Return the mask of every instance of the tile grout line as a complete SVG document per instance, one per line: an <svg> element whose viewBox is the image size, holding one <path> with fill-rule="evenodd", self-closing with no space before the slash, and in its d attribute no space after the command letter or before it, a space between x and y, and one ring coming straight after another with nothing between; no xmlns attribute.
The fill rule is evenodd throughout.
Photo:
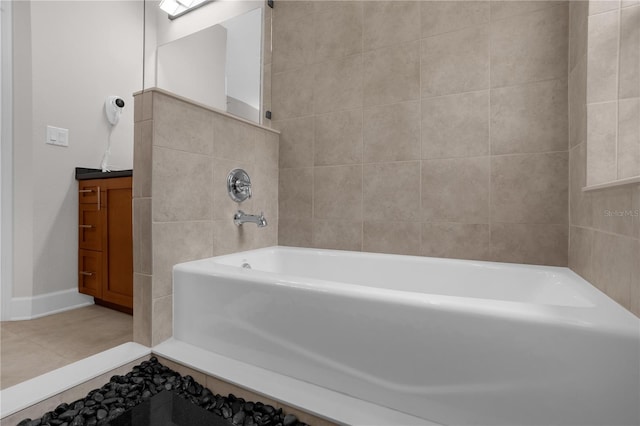
<svg viewBox="0 0 640 426"><path fill-rule="evenodd" d="M315 197L316 175L315 155L316 151L316 117L315 92L316 92L315 85L315 74L314 77L314 81L311 99L311 105L312 109L311 120L312 146L311 171L311 220L309 225L311 228L311 237L310 246L315 247L316 232L315 227ZM314 23L315 23L315 9L312 14ZM299 241L295 242L299 244Z"/></svg>
<svg viewBox="0 0 640 426"><path fill-rule="evenodd" d="M364 107L365 100L364 99L364 46L365 12L364 14L365 5L363 4L361 8L361 17L362 21L361 34L361 50L363 65L361 71L361 86L362 90L361 97L361 114L362 118L361 137L361 156L360 160L361 174L361 189L360 193L361 203L361 219L360 228L361 232L360 239L360 251L364 251L364 224L365 220L364 203L364 188L365 184L364 177Z"/></svg>
<svg viewBox="0 0 640 426"><path fill-rule="evenodd" d="M617 7L618 16L617 35L617 43L616 50L617 48L616 67L616 103L615 126L616 129L615 134L615 175L617 179L620 179L619 162L619 112L620 81L620 71L621 49L621 45L622 41L621 37L622 27L622 13L621 2L618 0Z"/></svg>
<svg viewBox="0 0 640 426"><path fill-rule="evenodd" d="M570 76L580 60L576 60L573 69L571 66L571 55L572 49L574 49L571 36L572 10L573 8L570 2L568 6L567 51L567 130L568 172L568 180L567 185L568 189L567 200L567 221L568 225L567 240L567 265L569 265L569 261L571 249L571 231L572 205L571 201L572 189L572 175L573 175L571 166L572 162L572 151L571 147L572 135L572 129L571 120L573 108L572 107L573 102L569 94L569 88L572 80Z"/></svg>
<svg viewBox="0 0 640 426"><path fill-rule="evenodd" d="M489 233L488 250L488 255L489 259L494 259L494 252L492 240L493 224L493 218L492 181L492 175L493 151L492 144L491 121L491 95L493 90L491 82L492 72L492 63L491 59L492 43L491 31L493 24L492 8L490 4L489 11L489 36L488 40L489 44L488 48L489 64L489 85L490 89L488 91L488 141L489 163L488 186L489 207L488 228Z"/></svg>
<svg viewBox="0 0 640 426"><path fill-rule="evenodd" d="M572 225L572 227L580 228L581 229L599 233L618 238L625 240L640 241L640 239L634 236L626 234L622 234L604 230L597 228L586 226Z"/></svg>
<svg viewBox="0 0 640 426"><path fill-rule="evenodd" d="M493 158L523 156L532 156L567 153L569 150L562 150L558 151L551 151L531 152L496 154L490 154L469 156L449 157L419 158L404 160L378 161L366 162L361 164L367 165L394 164L400 164L427 161L433 161L456 160L469 159L484 158L488 157ZM321 164L313 166L284 167L280 170L304 169L311 168L348 167L358 166L360 163L327 164ZM582 142L571 148L572 149L580 145Z"/></svg>
<svg viewBox="0 0 640 426"><path fill-rule="evenodd" d="M424 256L424 249L423 245L424 231L425 226L423 225L422 220L424 219L423 204L423 160L422 160L424 148L423 147L424 142L423 139L425 135L423 133L423 102L421 98L418 102L419 120L419 155L420 159L419 164L419 191L418 195L419 201L419 212L420 226L418 246L419 255ZM419 47L420 51L419 60L419 98L422 94L422 71L423 73L422 64L423 60L422 56L423 44L421 39ZM422 21L419 27L422 35ZM422 14L422 3L420 6L420 13Z"/></svg>

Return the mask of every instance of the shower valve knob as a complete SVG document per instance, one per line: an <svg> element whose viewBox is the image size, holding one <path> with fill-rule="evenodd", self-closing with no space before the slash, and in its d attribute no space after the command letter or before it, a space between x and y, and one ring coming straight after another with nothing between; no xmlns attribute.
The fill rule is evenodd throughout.
<svg viewBox="0 0 640 426"><path fill-rule="evenodd" d="M229 174L227 180L227 188L230 198L236 202L242 202L244 201L252 196L251 185L251 181L246 171L239 169L234 169Z"/></svg>

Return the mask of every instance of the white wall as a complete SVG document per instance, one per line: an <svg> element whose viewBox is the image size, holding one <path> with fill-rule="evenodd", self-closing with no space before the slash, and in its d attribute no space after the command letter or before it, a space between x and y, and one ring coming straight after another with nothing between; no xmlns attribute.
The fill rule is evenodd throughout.
<svg viewBox="0 0 640 426"><path fill-rule="evenodd" d="M133 93L142 89L143 2L135 1L14 1L13 37L14 59L14 273L13 298L37 296L74 290L77 286L77 183L74 178L74 168L78 166L98 168L106 145L109 128L104 115L104 101L107 95L121 95L126 103L121 119L112 134L111 164L113 169L133 167ZM69 148L64 148L44 144L46 124L69 129Z"/></svg>
<svg viewBox="0 0 640 426"><path fill-rule="evenodd" d="M1 96L0 115L1 119L0 142L0 295L1 299L0 308L0 320L8 319L11 305L13 274L12 237L13 233L12 206L13 193L12 188L12 120L11 53L11 29L12 2L2 1L0 5L0 90Z"/></svg>
<svg viewBox="0 0 640 426"><path fill-rule="evenodd" d="M13 2L13 62L13 94L14 98L13 111L13 206L14 216L13 225L14 229L13 250L13 297L28 297L33 295L33 200L34 193L33 186L33 145L31 140L32 124L32 97L31 74L31 21L30 17L31 9L29 2Z"/></svg>
<svg viewBox="0 0 640 426"><path fill-rule="evenodd" d="M158 47L157 52L157 87L161 88L209 106L225 110L227 105L225 84L227 37L227 32L225 28L219 25L215 25L198 32Z"/></svg>

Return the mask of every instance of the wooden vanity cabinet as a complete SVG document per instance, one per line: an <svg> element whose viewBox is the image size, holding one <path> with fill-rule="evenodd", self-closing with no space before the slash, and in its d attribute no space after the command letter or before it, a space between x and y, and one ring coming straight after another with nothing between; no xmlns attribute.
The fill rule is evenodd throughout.
<svg viewBox="0 0 640 426"><path fill-rule="evenodd" d="M93 296L96 303L131 313L133 305L133 255L132 232L132 177L115 177L101 179L79 180L79 233L78 284L79 292Z"/></svg>

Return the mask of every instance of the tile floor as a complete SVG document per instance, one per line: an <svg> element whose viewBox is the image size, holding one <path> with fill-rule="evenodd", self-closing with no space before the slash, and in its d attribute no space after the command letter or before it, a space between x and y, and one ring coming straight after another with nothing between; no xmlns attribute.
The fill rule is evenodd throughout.
<svg viewBox="0 0 640 426"><path fill-rule="evenodd" d="M1 322L0 335L0 389L6 388L39 375L132 340L132 316L96 305L86 307L27 321L9 321Z"/></svg>

